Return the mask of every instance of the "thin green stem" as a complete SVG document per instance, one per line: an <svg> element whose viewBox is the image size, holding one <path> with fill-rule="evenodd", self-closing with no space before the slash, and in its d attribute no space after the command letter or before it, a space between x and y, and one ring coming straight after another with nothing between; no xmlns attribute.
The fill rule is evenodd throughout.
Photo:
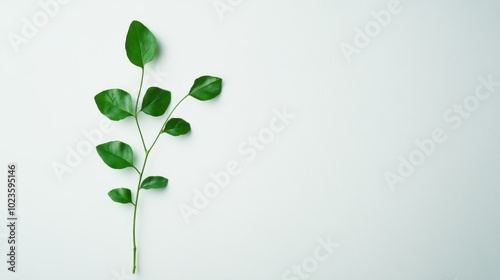
<svg viewBox="0 0 500 280"><path fill-rule="evenodd" d="M135 203L132 203L134 207L133 220L133 230L132 234L133 238L133 266L132 273L135 274L137 266L137 255L136 232L136 228L137 212L142 179L149 155L163 131L163 129L175 110L189 95L184 96L174 107L167 117L154 141L148 150L145 144L144 138L138 121L138 101L140 97L143 82L144 74L144 69L142 69L141 83L136 103L135 114L134 116L136 121L137 126L143 145L145 152L145 156L142 167L140 171L134 166L139 175L139 177L135 199Z"/></svg>
<svg viewBox="0 0 500 280"><path fill-rule="evenodd" d="M133 266L132 273L135 274L137 266L137 255L136 232L136 227L137 213L139 198L140 190L142 179L147 161L149 155L149 151L147 150L144 138L138 119L138 107L144 80L144 66L141 70L141 80L137 98L135 106L134 115L135 120L139 133L143 147L145 152L145 156L141 172L134 166L139 175L135 201L133 204L134 208L132 232L133 238Z"/></svg>
<svg viewBox="0 0 500 280"><path fill-rule="evenodd" d="M140 176L140 171L134 166L133 167Z"/></svg>
<svg viewBox="0 0 500 280"><path fill-rule="evenodd" d="M139 174L139 178L137 188L134 206L133 223L133 268L132 273L135 274L137 265L137 255L136 234L136 225L137 211L141 186L142 179L146 165L149 154L149 151L147 151L144 160L142 167L142 169Z"/></svg>
<svg viewBox="0 0 500 280"><path fill-rule="evenodd" d="M138 117L138 107L139 101L141 94L141 92L143 85L144 76L145 72L144 68L140 68L142 69L140 86L139 89L138 95L135 106L135 111L134 116L135 120L140 136L144 151L148 151L147 150L145 142L142 131L139 124Z"/></svg>

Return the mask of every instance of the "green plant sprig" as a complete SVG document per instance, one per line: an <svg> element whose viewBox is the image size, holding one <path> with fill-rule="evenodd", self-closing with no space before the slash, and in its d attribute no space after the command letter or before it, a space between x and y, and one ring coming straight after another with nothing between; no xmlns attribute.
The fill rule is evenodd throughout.
<svg viewBox="0 0 500 280"><path fill-rule="evenodd" d="M172 114L183 101L190 96L201 101L213 99L221 93L222 87L222 79L212 76L202 76L196 79L190 90L173 108L169 113L157 135L151 145L147 146L139 121L139 112L155 117L163 116L171 103L171 92L157 87L148 88L142 99L141 109L139 103L143 86L145 70L145 65L154 60L158 52L158 46L156 38L148 28L138 21L133 21L130 25L126 39L125 47L127 56L131 63L141 68L141 81L134 107L131 95L126 91L119 89L108 89L97 94L94 98L99 111L111 120L117 121L130 117L134 118L145 154L143 162L139 169L134 164L134 153L130 145L120 141L113 141L101 144L96 147L97 152L106 165L114 169L133 168L138 174L138 181L134 200L131 189L125 188L115 188L108 192L108 196L116 203L130 204L134 207L132 227L133 255L133 263L132 274L136 273L137 261L136 222L140 191L145 190L166 188L168 184L168 179L161 176L151 176L144 178L145 170L150 153L163 133L175 136L185 135L191 131L191 125L182 118L172 118Z"/></svg>

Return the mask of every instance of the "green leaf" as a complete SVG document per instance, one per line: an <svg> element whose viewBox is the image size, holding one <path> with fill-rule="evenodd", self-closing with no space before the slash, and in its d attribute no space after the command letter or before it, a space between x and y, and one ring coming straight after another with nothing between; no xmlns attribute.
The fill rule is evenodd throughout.
<svg viewBox="0 0 500 280"><path fill-rule="evenodd" d="M150 87L147 91L143 99L141 111L149 115L154 116L159 116L163 115L166 111L170 103L171 99L171 94L169 91L156 87Z"/></svg>
<svg viewBox="0 0 500 280"><path fill-rule="evenodd" d="M199 100L204 101L209 100L214 98L220 94L222 89L222 79L217 77L207 76L203 76L196 79L191 89L190 90L189 95Z"/></svg>
<svg viewBox="0 0 500 280"><path fill-rule="evenodd" d="M132 203L132 199L131 190L126 188L116 188L118 189L114 189L108 192L108 195L114 202L126 204L128 203Z"/></svg>
<svg viewBox="0 0 500 280"><path fill-rule="evenodd" d="M157 54L158 50L158 46L157 41L155 37L151 31L139 21L133 21L130 25L127 35L126 40L125 46L128 57L131 63L139 67L144 68L144 65L150 62L154 59Z"/></svg>
<svg viewBox="0 0 500 280"><path fill-rule="evenodd" d="M186 134L191 130L190 124L184 120L179 118L171 118L166 124L163 130L163 132L167 133L173 136L178 136Z"/></svg>
<svg viewBox="0 0 500 280"><path fill-rule="evenodd" d="M96 149L99 155L106 164L110 167L116 169L121 169L129 167L134 167L133 162L133 153L132 149L128 144L118 141L112 141L97 146Z"/></svg>
<svg viewBox="0 0 500 280"><path fill-rule="evenodd" d="M101 92L94 97L96 103L98 108L102 114L106 116L110 119L116 121L120 120L133 115L133 108L131 95L125 91L120 89L110 89Z"/></svg>
<svg viewBox="0 0 500 280"><path fill-rule="evenodd" d="M157 189L164 188L166 187L168 183L168 179L160 176L150 176L143 180L141 187L143 189Z"/></svg>

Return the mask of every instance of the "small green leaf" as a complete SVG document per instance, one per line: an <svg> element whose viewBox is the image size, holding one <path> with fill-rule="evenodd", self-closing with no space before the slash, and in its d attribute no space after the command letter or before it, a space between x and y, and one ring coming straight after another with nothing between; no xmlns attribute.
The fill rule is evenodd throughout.
<svg viewBox="0 0 500 280"><path fill-rule="evenodd" d="M151 31L139 21L133 21L130 25L129 29L127 34L125 47L126 49L127 55L131 63L139 67L144 68L144 65L150 62L154 59L157 54L158 50L158 46L157 41L155 37Z"/></svg>
<svg viewBox="0 0 500 280"><path fill-rule="evenodd" d="M168 179L160 176L150 176L143 180L141 187L143 189L157 189L164 188L166 187L168 183Z"/></svg>
<svg viewBox="0 0 500 280"><path fill-rule="evenodd" d="M125 91L120 89L110 89L101 92L94 97L96 103L98 108L102 114L106 116L110 119L116 121L120 120L133 115L133 111L132 100L131 95Z"/></svg>
<svg viewBox="0 0 500 280"><path fill-rule="evenodd" d="M108 192L108 195L114 202L126 204L129 203L133 204L132 199L131 190L126 188L116 188L118 189L114 189Z"/></svg>
<svg viewBox="0 0 500 280"><path fill-rule="evenodd" d="M199 100L204 101L209 100L214 98L220 94L222 89L222 79L217 77L207 76L203 76L196 79L191 89L190 90L189 95Z"/></svg>
<svg viewBox="0 0 500 280"><path fill-rule="evenodd" d="M133 153L132 149L128 144L118 141L112 141L97 146L96 149L99 155L106 164L110 167L116 169L121 169L129 167L134 167L133 162Z"/></svg>
<svg viewBox="0 0 500 280"><path fill-rule="evenodd" d="M190 124L184 120L179 118L171 118L166 124L163 130L163 132L167 133L173 136L178 136L186 134L191 130Z"/></svg>
<svg viewBox="0 0 500 280"><path fill-rule="evenodd" d="M147 91L143 99L141 111L149 115L154 116L160 116L164 114L168 107L170 103L171 99L171 94L169 91L156 87L150 87Z"/></svg>

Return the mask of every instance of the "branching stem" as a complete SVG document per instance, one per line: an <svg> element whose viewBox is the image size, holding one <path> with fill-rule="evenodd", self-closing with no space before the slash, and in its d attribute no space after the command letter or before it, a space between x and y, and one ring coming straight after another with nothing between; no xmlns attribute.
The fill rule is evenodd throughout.
<svg viewBox="0 0 500 280"><path fill-rule="evenodd" d="M133 240L133 266L132 273L135 274L137 266L137 255L136 232L136 225L138 204L139 200L139 196L141 188L141 184L149 155L163 131L166 124L176 109L189 95L189 93L181 99L170 112L162 126L154 141L148 149L146 146L145 142L139 122L138 117L138 106L144 79L144 68L142 68L141 82L138 95L135 106L135 113L134 115L136 123L145 152L145 157L140 171L134 166L139 175L138 183L136 193L135 202L132 203L134 207L133 218L133 230L132 234Z"/></svg>

